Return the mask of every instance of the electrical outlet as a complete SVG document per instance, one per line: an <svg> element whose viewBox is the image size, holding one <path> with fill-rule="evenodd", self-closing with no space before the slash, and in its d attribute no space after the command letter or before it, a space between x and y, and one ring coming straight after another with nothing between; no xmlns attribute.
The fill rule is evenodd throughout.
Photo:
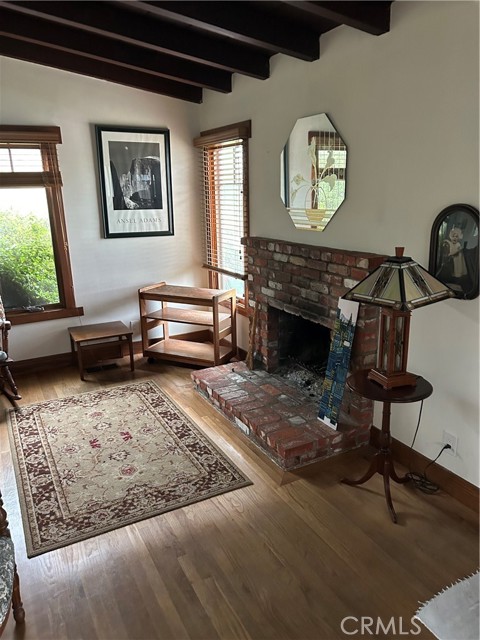
<svg viewBox="0 0 480 640"><path fill-rule="evenodd" d="M450 445L450 448L445 450L445 452L453 456L456 456L458 440L457 436L445 430L443 432L443 445L447 444Z"/></svg>

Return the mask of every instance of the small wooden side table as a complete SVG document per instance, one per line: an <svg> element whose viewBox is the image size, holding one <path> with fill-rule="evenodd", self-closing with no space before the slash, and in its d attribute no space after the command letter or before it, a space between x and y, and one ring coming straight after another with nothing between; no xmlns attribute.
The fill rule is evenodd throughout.
<svg viewBox="0 0 480 640"><path fill-rule="evenodd" d="M390 490L390 478L398 483L407 483L410 478L406 475L399 477L395 471L391 449L390 421L391 403L410 403L420 401L430 396L433 391L432 385L419 375L416 380L415 386L409 386L399 387L387 390L378 383L367 378L368 370L362 370L355 373L347 379L347 384L351 390L368 399L383 402L381 440L381 447L372 460L366 473L359 480L343 479L342 482L349 485L360 485L366 482L377 472L383 476L385 494L388 508L393 522L397 524L397 518L392 502Z"/></svg>
<svg viewBox="0 0 480 640"><path fill-rule="evenodd" d="M88 353L93 353L97 351L104 352L109 359L123 357L123 343L127 341L128 345L130 358L130 370L134 371L133 343L132 339L133 331L120 321L101 323L81 326L69 327L68 329L70 337L72 353L75 353L76 346L78 363L81 380L85 380L84 373L84 356ZM108 352L109 348L114 350Z"/></svg>

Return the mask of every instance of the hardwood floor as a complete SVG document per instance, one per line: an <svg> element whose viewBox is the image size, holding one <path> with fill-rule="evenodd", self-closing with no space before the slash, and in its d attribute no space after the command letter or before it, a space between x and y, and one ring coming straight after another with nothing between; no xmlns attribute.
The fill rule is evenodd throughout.
<svg viewBox="0 0 480 640"><path fill-rule="evenodd" d="M16 378L24 404L141 379L154 379L254 483L250 486L194 504L31 559L26 558L20 512L3 408L8 408L4 398L0 410L0 484L14 542L26 616L24 631L10 617L2 639L47 640L189 640L333 640L361 634L361 617L372 617L374 630L379 617L383 623L375 637L404 638L409 630L418 631L409 621L421 602L426 601L442 588L478 569L478 516L446 494L425 495L406 485L394 485L391 492L400 523L394 525L389 518L379 474L360 488L340 484L341 477L360 475L366 468L367 449L338 456L296 474L283 475L191 387L189 368L158 364L150 365L137 356L135 373L130 373L127 358L119 368L88 375L84 383L73 366L45 374ZM416 638L434 638L424 627Z"/></svg>

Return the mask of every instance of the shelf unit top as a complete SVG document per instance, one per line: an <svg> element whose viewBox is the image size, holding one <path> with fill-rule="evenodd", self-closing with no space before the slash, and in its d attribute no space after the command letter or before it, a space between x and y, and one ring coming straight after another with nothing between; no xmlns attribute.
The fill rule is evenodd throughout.
<svg viewBox="0 0 480 640"><path fill-rule="evenodd" d="M221 299L226 299L237 295L234 289L229 290L211 289L193 287L176 285L159 284L143 288L139 290L139 294L146 299L162 299L168 301L174 301L195 304L211 303L214 298Z"/></svg>

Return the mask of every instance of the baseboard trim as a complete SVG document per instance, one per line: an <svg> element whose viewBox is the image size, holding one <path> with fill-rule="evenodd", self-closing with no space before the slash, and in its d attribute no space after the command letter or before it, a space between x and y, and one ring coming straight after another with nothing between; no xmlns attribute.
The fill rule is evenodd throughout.
<svg viewBox="0 0 480 640"><path fill-rule="evenodd" d="M450 495L458 501L479 514L479 507L480 489L454 473L436 463L432 463L428 469L428 479L439 485L444 492ZM391 447L394 460L413 471L422 472L431 460L393 437ZM372 425L370 438L370 442L375 448L380 448L380 438L381 430Z"/></svg>
<svg viewBox="0 0 480 640"><path fill-rule="evenodd" d="M66 353L56 354L42 357L23 360L19 361L15 360L8 366L14 376L19 375L35 374L54 369L62 368L76 363L71 352Z"/></svg>
<svg viewBox="0 0 480 640"><path fill-rule="evenodd" d="M72 352L58 354L23 360L15 360L8 366L14 375L18 375L35 374L50 370L69 366L77 364L76 357ZM142 354L142 342L133 342L134 354ZM126 343L123 346L124 355L128 355L128 349Z"/></svg>

